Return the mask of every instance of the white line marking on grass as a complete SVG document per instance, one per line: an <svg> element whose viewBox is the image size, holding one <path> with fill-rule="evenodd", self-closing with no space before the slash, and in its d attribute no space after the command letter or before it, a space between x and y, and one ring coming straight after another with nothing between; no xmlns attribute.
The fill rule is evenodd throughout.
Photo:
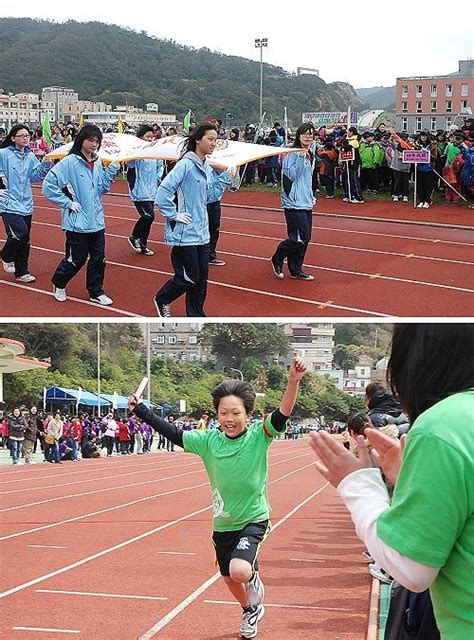
<svg viewBox="0 0 474 640"><path fill-rule="evenodd" d="M265 601L265 608L268 607L292 609L313 610L333 611L346 612L350 612L353 610L348 608L328 607L305 605L278 604L270 604ZM232 605L239 605L239 603L235 601L206 600L202 601L209 604Z"/></svg>
<svg viewBox="0 0 474 640"><path fill-rule="evenodd" d="M102 597L110 598L127 599L155 600L159 600L163 601L168 599L167 597L153 596L136 595L116 594L109 593L89 592L73 591L59 590L37 589L36 592L39 593L50 593L54 594L75 595L85 596Z"/></svg>
<svg viewBox="0 0 474 640"><path fill-rule="evenodd" d="M149 640L155 636L160 630L168 624L185 609L191 604L204 592L218 580L221 576L220 572L217 572L194 591L166 615L140 637L139 640ZM272 532L276 529L301 508L330 485L327 483L296 506L285 516L272 526ZM280 478L274 481L275 482L281 479Z"/></svg>
<svg viewBox="0 0 474 640"><path fill-rule="evenodd" d="M44 628L34 627L28 627L16 626L11 629L22 631L30 631L43 632L54 633L73 634L77 634L81 633L81 630L63 629Z"/></svg>

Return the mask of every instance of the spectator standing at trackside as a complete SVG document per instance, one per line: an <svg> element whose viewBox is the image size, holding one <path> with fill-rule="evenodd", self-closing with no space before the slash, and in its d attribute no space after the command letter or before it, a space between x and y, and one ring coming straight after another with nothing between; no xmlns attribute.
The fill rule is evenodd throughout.
<svg viewBox="0 0 474 640"><path fill-rule="evenodd" d="M174 442L168 438L166 438L166 447L168 452L173 452L175 451L174 446ZM175 423L175 419L173 415L168 415L165 419L170 425L174 425Z"/></svg>
<svg viewBox="0 0 474 640"><path fill-rule="evenodd" d="M134 420L132 415L130 415L127 419L127 424L129 432L130 438L130 445L129 450L132 455L135 451L135 443L137 430L137 426L135 420Z"/></svg>
<svg viewBox="0 0 474 640"><path fill-rule="evenodd" d="M48 462L59 464L61 463L59 451L59 442L63 435L64 429L64 423L59 412L56 412L47 425L46 430L46 441L50 440L49 444L50 444L48 455Z"/></svg>
<svg viewBox="0 0 474 640"><path fill-rule="evenodd" d="M71 461L78 461L78 453L81 449L83 434L83 428L80 414L72 420L70 425L67 443L72 450L71 455Z"/></svg>
<svg viewBox="0 0 474 640"><path fill-rule="evenodd" d="M337 154L333 142L329 141L325 142L324 146L317 151L320 159L319 177L322 185L326 191L325 199L333 199L335 191L335 172L337 164Z"/></svg>
<svg viewBox="0 0 474 640"><path fill-rule="evenodd" d="M105 425L105 429L103 438L107 451L107 457L111 457L113 454L115 438L116 432L118 428L117 422L114 419L112 413L108 413L103 420L103 424Z"/></svg>
<svg viewBox="0 0 474 640"><path fill-rule="evenodd" d="M6 187L0 191L0 212L6 232L6 241L1 252L1 256L3 268L6 273L14 274L17 281L24 283L33 283L36 279L29 271L30 235L34 205L31 182L38 181L44 178L52 166L50 162L40 162L35 156L29 147L30 139L30 130L24 125L18 124L13 126L7 135L0 144L0 173Z"/></svg>
<svg viewBox="0 0 474 640"><path fill-rule="evenodd" d="M375 136L372 131L365 131L362 135L362 139L360 145L361 173L360 178L361 186L361 190L364 191L375 194L378 190L377 177L377 165L375 155L375 143L374 145Z"/></svg>
<svg viewBox="0 0 474 640"><path fill-rule="evenodd" d="M433 169L436 159L437 149L436 142L432 140L428 130L422 130L415 141L415 148L427 151L430 155L430 159L428 163L418 163L415 169L417 172L417 194L419 201L417 208L429 208L432 203L432 195L434 187L434 179L435 175Z"/></svg>
<svg viewBox="0 0 474 640"><path fill-rule="evenodd" d="M341 174L342 176L342 185L344 194L343 201L359 204L364 202L360 183L359 174L360 166L361 162L360 157L360 143L361 137L356 127L352 126L347 130L347 135L341 139L340 143L341 147L344 151L353 151L353 160L341 162L342 166Z"/></svg>
<svg viewBox="0 0 474 640"><path fill-rule="evenodd" d="M436 156L435 160L434 169L438 175L435 175L435 187L437 190L444 191L445 185L440 176L442 176L443 172L443 168L446 160L445 152L447 144L447 139L446 132L440 129L436 131L435 139L436 145Z"/></svg>
<svg viewBox="0 0 474 640"><path fill-rule="evenodd" d="M21 414L21 410L17 407L14 407L8 421L8 425L10 449L10 453L12 460L12 464L16 465L20 463L20 457L22 446L28 426L27 419Z"/></svg>
<svg viewBox="0 0 474 640"><path fill-rule="evenodd" d="M297 280L310 281L314 280L314 276L303 272L303 262L312 235L312 209L316 201L312 191L312 177L314 157L310 150L314 134L314 126L310 123L304 123L298 127L293 148L304 150L304 153L289 153L284 157L282 169L282 183L281 200L286 221L288 237L278 245L275 252L271 258L271 265L276 276L280 279L284 278L283 267L286 258L290 277Z"/></svg>
<svg viewBox="0 0 474 640"><path fill-rule="evenodd" d="M37 444L39 440L41 451L44 451L44 440L43 421L38 411L37 407L33 405L29 410L29 415L28 419L36 424L36 438L33 449L33 453L36 453Z"/></svg>
<svg viewBox="0 0 474 640"><path fill-rule="evenodd" d="M25 460L25 464L33 464L35 463L33 451L36 443L38 432L37 422L36 417L32 416L30 410L29 414L30 415L26 416L27 428L25 432L25 438L23 442L23 453Z"/></svg>
<svg viewBox="0 0 474 640"><path fill-rule="evenodd" d="M401 201L407 204L408 200L409 190L410 163L403 163L403 153L404 147L396 140L391 139L392 155L390 166L393 172L392 195L392 201L397 202ZM408 140L408 133L402 132L396 135L403 141Z"/></svg>
<svg viewBox="0 0 474 640"><path fill-rule="evenodd" d="M399 428L400 434L405 433L408 429L408 418L402 409L399 402L389 390L380 382L373 382L368 384L365 390L365 400L368 407L367 415L370 418L371 424L374 428L381 428L391 424L395 425Z"/></svg>
<svg viewBox="0 0 474 640"><path fill-rule="evenodd" d="M129 244L136 253L148 256L155 254L147 245L152 225L155 219L154 204L158 187L164 172L164 162L160 160L146 159L130 161L127 165L127 178L130 196L139 215L139 219L136 223L128 240ZM144 124L138 128L137 137L147 142L152 142L154 138L154 127Z"/></svg>
<svg viewBox="0 0 474 640"><path fill-rule="evenodd" d="M112 162L106 169L102 169L102 163L97 154L102 142L102 133L96 125L86 124L81 129L75 139L69 154L53 167L43 183L43 195L61 207L62 228L66 233L65 257L58 265L52 279L55 300L62 302L67 300L66 287L70 280L75 277L88 259L86 283L90 301L95 302L103 306L111 305L114 301L104 292L103 285L105 273L105 219L101 196L109 191L114 177L120 169L120 163Z"/></svg>
<svg viewBox="0 0 474 640"><path fill-rule="evenodd" d="M121 455L126 455L130 454L130 434L128 425L124 422L120 420L117 420L119 430L119 434L120 450Z"/></svg>
<svg viewBox="0 0 474 640"><path fill-rule="evenodd" d="M43 135L43 130L41 126L34 131L29 144L29 148L41 163L45 155L51 151L51 147L46 141Z"/></svg>
<svg viewBox="0 0 474 640"><path fill-rule="evenodd" d="M445 191L445 198L446 202L453 203L460 202L461 198L460 194L462 187L459 171L455 170L460 168L456 166L455 160L457 156L462 153L462 152L465 147L465 134L460 130L456 130L452 134L445 150L445 164L443 168L443 176L448 183L452 185L453 188L446 186Z"/></svg>

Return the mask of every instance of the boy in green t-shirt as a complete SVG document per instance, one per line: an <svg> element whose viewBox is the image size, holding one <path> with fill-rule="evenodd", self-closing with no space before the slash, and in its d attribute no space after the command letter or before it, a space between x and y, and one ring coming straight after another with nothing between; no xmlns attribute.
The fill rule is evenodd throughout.
<svg viewBox="0 0 474 640"><path fill-rule="evenodd" d="M167 438L188 452L197 454L202 458L210 480L213 500L213 541L220 571L230 591L242 607L241 638L254 638L257 634L257 624L264 614L264 585L259 576L257 557L261 545L270 529L269 524L270 507L267 494L268 472L268 449L274 437L284 432L287 420L293 409L297 397L299 382L307 370L303 358L295 357L290 367L288 383L279 408L267 416L264 421L249 425L249 421L255 405L256 395L251 385L239 380L225 380L214 389L211 394L221 429L184 431L160 418L148 409L135 395L129 399L129 409Z"/></svg>

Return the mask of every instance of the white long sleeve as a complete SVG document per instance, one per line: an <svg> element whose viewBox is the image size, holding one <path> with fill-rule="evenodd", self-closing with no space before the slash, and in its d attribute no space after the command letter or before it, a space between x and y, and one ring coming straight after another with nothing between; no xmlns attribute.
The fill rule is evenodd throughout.
<svg viewBox="0 0 474 640"><path fill-rule="evenodd" d="M422 564L403 555L385 543L377 534L377 519L390 505L389 496L379 469L373 468L367 468L353 472L341 481L337 488L338 493L346 504L356 528L357 535L366 545L373 559L401 584L410 590L416 592L421 592L428 588L436 579L439 569L434 567Z"/></svg>

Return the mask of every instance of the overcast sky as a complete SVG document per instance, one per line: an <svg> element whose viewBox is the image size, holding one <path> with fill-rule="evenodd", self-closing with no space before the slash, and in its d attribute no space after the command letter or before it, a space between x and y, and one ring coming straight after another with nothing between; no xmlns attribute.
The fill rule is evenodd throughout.
<svg viewBox="0 0 474 640"><path fill-rule="evenodd" d="M163 1L137 3L106 0L83 0L73 3L55 0L18 0L0 11L3 17L26 17L48 19L60 22L70 19L81 21L96 20L142 30L151 35L195 47L204 47L227 54L258 60L260 53L254 46L254 38L268 37L268 48L263 49L263 60L293 72L298 66L318 69L325 82L344 81L351 83L355 88L394 85L397 77L452 73L458 69L458 61L473 56L473 33L468 16L473 14L470 0L456 0L451 9L446 6L442 9L435 3L402 0L384 5L373 0L322 2L296 0L282 5L252 0L238 0L234 2L203 0L194 3Z"/></svg>

